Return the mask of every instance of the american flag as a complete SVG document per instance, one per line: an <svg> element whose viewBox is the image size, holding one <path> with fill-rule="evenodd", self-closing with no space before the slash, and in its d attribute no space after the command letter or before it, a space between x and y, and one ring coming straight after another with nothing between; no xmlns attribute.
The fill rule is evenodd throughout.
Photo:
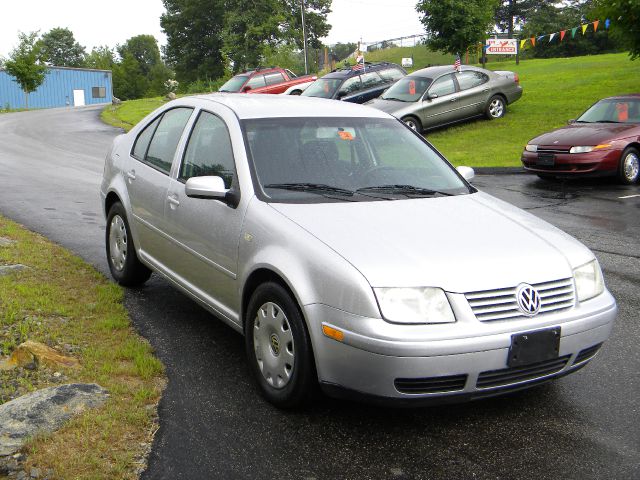
<svg viewBox="0 0 640 480"><path fill-rule="evenodd" d="M360 53L356 58L356 63L352 68L352 70L363 70L365 67L364 56Z"/></svg>
<svg viewBox="0 0 640 480"><path fill-rule="evenodd" d="M457 53L456 58L454 64L454 69L458 72L462 71L461 70L461 61L459 53L458 55Z"/></svg>

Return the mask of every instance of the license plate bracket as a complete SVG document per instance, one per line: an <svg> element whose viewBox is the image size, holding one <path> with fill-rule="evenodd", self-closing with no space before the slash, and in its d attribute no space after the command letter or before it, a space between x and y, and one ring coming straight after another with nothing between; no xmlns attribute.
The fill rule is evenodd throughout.
<svg viewBox="0 0 640 480"><path fill-rule="evenodd" d="M538 153L536 164L539 166L554 166L555 164L555 156L554 154L546 153Z"/></svg>
<svg viewBox="0 0 640 480"><path fill-rule="evenodd" d="M559 350L561 331L560 326L555 328L526 332L512 335L507 364L510 367L515 367L527 365L553 359L559 357Z"/></svg>

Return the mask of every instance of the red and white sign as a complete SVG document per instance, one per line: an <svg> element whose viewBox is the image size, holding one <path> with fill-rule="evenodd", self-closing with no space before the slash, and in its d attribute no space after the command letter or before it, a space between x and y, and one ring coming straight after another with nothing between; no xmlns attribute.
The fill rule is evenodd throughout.
<svg viewBox="0 0 640 480"><path fill-rule="evenodd" d="M513 55L517 54L518 48L518 39L487 39L486 42L487 47L485 51L486 54L507 55Z"/></svg>

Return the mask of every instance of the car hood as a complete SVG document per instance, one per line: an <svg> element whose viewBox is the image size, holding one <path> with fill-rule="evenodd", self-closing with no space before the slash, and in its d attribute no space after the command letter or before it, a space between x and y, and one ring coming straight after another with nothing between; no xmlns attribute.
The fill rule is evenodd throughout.
<svg viewBox="0 0 640 480"><path fill-rule="evenodd" d="M538 218L481 192L459 196L388 201L308 204L270 204L278 211L324 243L360 271L373 287L435 286L457 293L516 286L523 282L536 283L572 277L572 268L591 261L593 255L587 248L563 232Z"/></svg>
<svg viewBox="0 0 640 480"><path fill-rule="evenodd" d="M369 106L398 117L402 114L411 110L415 107L416 103L414 102L405 102L390 100L386 100L378 98L365 103L365 105Z"/></svg>
<svg viewBox="0 0 640 480"><path fill-rule="evenodd" d="M531 140L529 144L544 145L567 146L597 145L620 137L624 137L631 130L638 129L638 126L633 124L618 124L594 123L592 124L573 124L541 135Z"/></svg>

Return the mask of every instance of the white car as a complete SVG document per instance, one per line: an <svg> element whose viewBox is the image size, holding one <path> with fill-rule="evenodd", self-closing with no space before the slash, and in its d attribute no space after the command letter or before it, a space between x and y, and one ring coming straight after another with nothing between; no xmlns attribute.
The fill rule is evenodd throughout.
<svg viewBox="0 0 640 480"><path fill-rule="evenodd" d="M292 86L287 89L283 92L282 91L281 95L302 95L300 94L308 88L315 80L312 80L312 81L300 83Z"/></svg>
<svg viewBox="0 0 640 480"><path fill-rule="evenodd" d="M616 302L605 287L598 261L588 248L550 224L474 188L468 181L474 176L471 168L453 168L426 140L386 113L358 105L313 98L214 94L176 99L155 111L125 135L116 138L106 160L101 195L107 221L106 252L113 277L122 285L138 285L156 272L245 336L247 356L257 383L268 400L284 408L304 402L316 381L331 395L410 403L457 401L499 394L529 386L578 370L590 360L610 334L617 311Z"/></svg>

